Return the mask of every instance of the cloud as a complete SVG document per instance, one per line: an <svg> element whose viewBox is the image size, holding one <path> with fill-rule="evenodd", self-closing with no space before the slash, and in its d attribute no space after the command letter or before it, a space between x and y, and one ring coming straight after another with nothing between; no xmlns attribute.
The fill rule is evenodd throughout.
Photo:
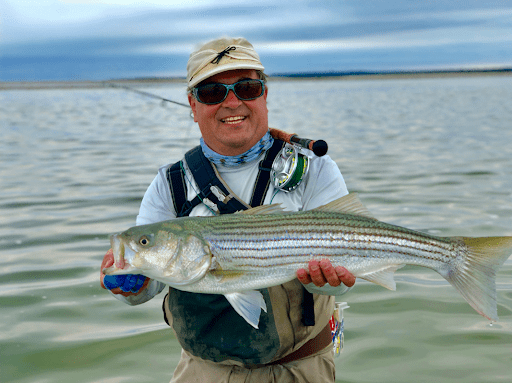
<svg viewBox="0 0 512 383"><path fill-rule="evenodd" d="M339 70L365 68L371 69L481 64L486 63L512 63L512 1L468 0L464 2L377 0L371 2L328 0L321 1L305 0L256 0L252 1L226 0L221 3L213 0L192 1L78 0L14 1L0 0L1 28L0 57L13 59L13 71L23 57L27 57L27 67L33 69L37 58L45 58L48 67L57 65L59 56L66 62L87 63L88 70L100 73L93 65L113 66L125 59L126 68L137 67L137 76L143 76L146 67L149 75L163 67L174 73L183 69L189 53L200 43L222 35L243 36L250 40L272 70L282 72L300 70Z"/></svg>
<svg viewBox="0 0 512 383"><path fill-rule="evenodd" d="M472 43L512 43L512 30L508 28L480 29L476 32L473 28L467 27L459 27L457 28L443 28L427 31L418 31L393 33L373 35L357 38L310 40L282 41L277 41L260 44L258 47L258 52L279 55L285 55L298 52L319 53L327 53L335 51L342 51L370 49L410 48Z"/></svg>
<svg viewBox="0 0 512 383"><path fill-rule="evenodd" d="M273 16L252 23L250 14L239 17L237 22L229 32L235 35L245 33L261 54L286 55L300 52L323 53L358 50L408 48L477 43L502 43L507 44L512 41L512 31L511 24L512 10L476 10L439 12L415 13L400 17L388 15L374 20L337 20L320 12L310 17L299 26L297 20L305 19L302 8L293 12L289 12L286 19L280 23L276 22L284 16L277 11ZM135 48L134 52L141 54L165 54L170 52L183 53L190 52L193 48L192 42L186 43L179 39L179 34L188 35L187 25L192 26L204 24L204 15L200 15L173 26L181 32L173 35L172 41L150 41ZM205 35L214 36L222 34L227 31L215 14L210 19L211 23L205 26Z"/></svg>
<svg viewBox="0 0 512 383"><path fill-rule="evenodd" d="M221 3L212 0L194 1L157 1L149 2L121 1L108 1L48 0L44 2L32 0L20 1L12 0L6 3L3 20L4 27L3 42L19 42L86 37L113 36L156 36L189 35L194 38L215 34L244 33L248 32L265 33L265 29L281 29L289 25L300 25L309 26L327 21L331 14L330 10L317 6L311 7L308 2L298 1L290 4L290 0L283 0L277 4L272 0L239 1L226 0Z"/></svg>

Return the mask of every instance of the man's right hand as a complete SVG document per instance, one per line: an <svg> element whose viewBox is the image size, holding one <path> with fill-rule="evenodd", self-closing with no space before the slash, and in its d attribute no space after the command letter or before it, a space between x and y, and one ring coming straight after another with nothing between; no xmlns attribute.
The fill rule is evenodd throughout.
<svg viewBox="0 0 512 383"><path fill-rule="evenodd" d="M128 296L137 295L145 289L146 289L149 283L150 279L142 275L126 274L128 275L117 275L107 276L103 274L102 270L111 266L114 264L113 250L111 248L105 255L101 265L100 276L100 283L102 287L109 290L114 294L120 294L126 297Z"/></svg>

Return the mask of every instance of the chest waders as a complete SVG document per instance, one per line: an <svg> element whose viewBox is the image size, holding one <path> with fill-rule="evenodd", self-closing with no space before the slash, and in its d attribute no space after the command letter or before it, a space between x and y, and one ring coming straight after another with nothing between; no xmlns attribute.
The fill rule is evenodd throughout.
<svg viewBox="0 0 512 383"><path fill-rule="evenodd" d="M259 290L264 297L268 312L260 315L259 329L255 329L234 311L224 296L216 294L197 294L171 288L164 302L164 320L170 324L165 314L167 308L172 316L172 325L183 348L194 355L217 362L229 359L242 361L247 364L265 364L270 362L280 347L279 337L274 320L272 306L268 289ZM187 193L186 181L182 160L169 167L166 174L175 210L178 217L188 216L193 208L203 202L219 214L228 214L262 205L270 185L272 165L275 159L286 143L276 139L259 165L259 169L250 202L250 206L239 200L219 178L215 169L205 157L199 145L185 154L185 160L199 189L198 195L189 202L186 197ZM305 326L314 326L315 322L313 295L303 288L303 316L302 321Z"/></svg>

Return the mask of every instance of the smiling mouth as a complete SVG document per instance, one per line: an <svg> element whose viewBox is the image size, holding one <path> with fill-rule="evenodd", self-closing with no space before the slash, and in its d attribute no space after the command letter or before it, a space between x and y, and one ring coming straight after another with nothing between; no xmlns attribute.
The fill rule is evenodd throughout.
<svg viewBox="0 0 512 383"><path fill-rule="evenodd" d="M233 117L228 117L220 120L224 123L226 124L230 124L232 125L240 123L246 119L246 117L244 116L237 116Z"/></svg>

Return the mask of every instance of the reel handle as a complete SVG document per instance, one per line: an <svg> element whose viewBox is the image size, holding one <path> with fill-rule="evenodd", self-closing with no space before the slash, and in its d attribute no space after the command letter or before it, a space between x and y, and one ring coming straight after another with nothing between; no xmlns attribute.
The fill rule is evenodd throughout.
<svg viewBox="0 0 512 383"><path fill-rule="evenodd" d="M271 135L276 139L280 139L288 143L293 144L297 144L305 148L313 151L316 156L320 157L326 154L328 150L328 144L323 140L313 140L305 138L301 138L294 134L290 134L280 130L272 128L269 129Z"/></svg>

